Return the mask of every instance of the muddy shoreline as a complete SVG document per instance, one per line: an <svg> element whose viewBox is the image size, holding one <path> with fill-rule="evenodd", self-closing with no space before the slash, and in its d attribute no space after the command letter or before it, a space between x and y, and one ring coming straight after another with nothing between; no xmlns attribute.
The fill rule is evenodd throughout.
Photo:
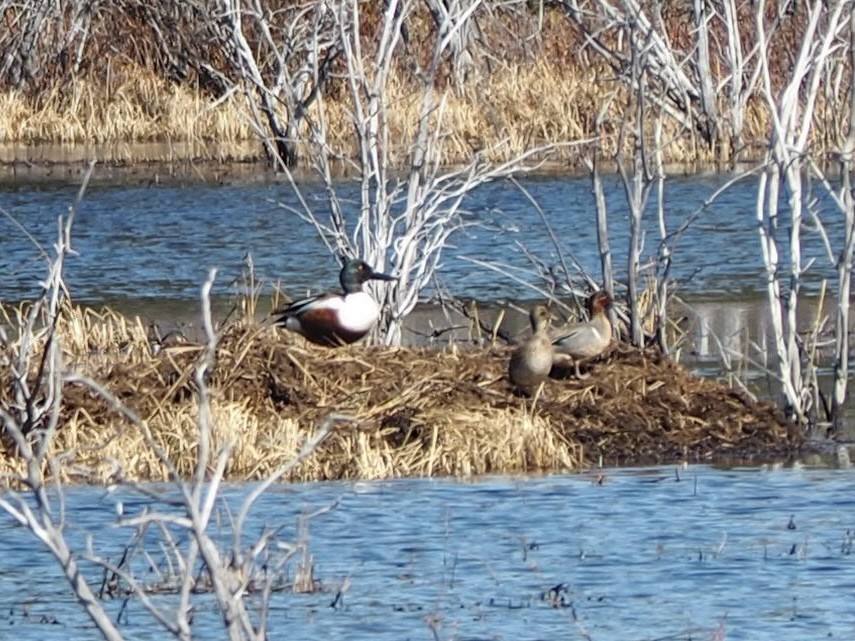
<svg viewBox="0 0 855 641"><path fill-rule="evenodd" d="M171 154L172 145L165 143L130 143L121 145L122 152L118 157L109 147L78 145L36 145L32 146L0 145L0 184L54 183L59 184L80 184L94 159L94 169L90 180L94 183L145 185L203 183L233 184L266 183L289 180L287 176L269 166L261 152L260 144L249 140L246 145L251 152L244 156L220 158L215 154ZM716 163L673 163L665 167L667 174L673 176L695 175L700 176L744 171L754 165L746 159L735 167L726 167ZM533 175L581 176L589 173L578 160L546 160L520 167L526 171L534 169ZM296 182L315 182L321 180L313 168L297 167L288 171ZM347 179L355 177L351 168L341 163L333 163L334 179ZM601 161L600 170L609 174L618 170L613 162ZM447 169L455 169L457 165L449 165Z"/></svg>

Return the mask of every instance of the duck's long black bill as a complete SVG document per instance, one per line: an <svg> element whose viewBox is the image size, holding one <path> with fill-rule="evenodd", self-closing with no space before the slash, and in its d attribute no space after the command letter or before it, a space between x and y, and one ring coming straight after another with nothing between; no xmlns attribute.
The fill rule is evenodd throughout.
<svg viewBox="0 0 855 641"><path fill-rule="evenodd" d="M370 279L377 280L390 281L394 281L398 278L382 273L376 272L372 272Z"/></svg>

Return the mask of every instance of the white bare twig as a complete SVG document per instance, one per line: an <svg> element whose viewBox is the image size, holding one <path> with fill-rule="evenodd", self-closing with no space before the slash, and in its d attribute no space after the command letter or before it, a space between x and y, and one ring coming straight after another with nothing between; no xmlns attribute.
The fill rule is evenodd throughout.
<svg viewBox="0 0 855 641"><path fill-rule="evenodd" d="M430 284L452 234L470 224L461 216L465 196L482 184L534 169L557 145L553 144L531 149L504 163L488 164L478 153L464 167L444 168L439 164L445 137L443 121L447 95L437 89L437 75L446 52L462 43L458 37L484 6L483 0L447 4L433 15L439 22L431 55L424 68L417 70L419 109L415 132L411 140L397 141L391 136L388 82L401 39L402 27L413 12L413 0L390 0L386 5L373 58L368 66L361 42L361 4L355 0L344 0L331 6L346 70L346 82L358 152L355 159L345 158L359 179L359 202L350 206L337 195L330 158L337 155L329 146L323 96L317 98L317 119L311 124L314 147L313 163L325 186L331 213L326 221L303 203L299 216L308 221L336 254L361 257L377 269L395 274L397 281L390 284L370 284L383 309L373 340L381 336L386 344L400 344L403 318L417 304L419 293ZM404 170L399 168L405 154Z"/></svg>
<svg viewBox="0 0 855 641"><path fill-rule="evenodd" d="M193 594L204 589L212 593L221 616L223 629L231 641L260 641L267 636L266 603L258 610L244 598L250 585L269 598L278 575L292 554L280 555L279 528L262 532L254 541L243 541L243 526L256 500L269 486L310 456L340 417L330 417L304 445L298 455L280 467L276 474L255 489L244 503L239 516L240 523L232 528L233 544L222 550L221 536L211 531L221 499L220 492L232 445L218 439L208 380L215 363L218 340L211 313L210 296L216 274L212 269L201 291L202 320L207 340L195 368L194 378L198 409L196 463L190 479L182 480L174 463L152 434L146 421L99 382L80 372L65 370L59 321L67 296L62 277L66 257L72 252L71 233L76 211L92 171L91 165L77 198L68 215L59 219L57 240L40 297L25 315L19 315L15 341L11 346L14 390L10 400L0 405L5 434L12 440L24 471L12 481L13 489L0 496L0 508L26 529L53 555L70 585L72 592L105 640L121 641L122 633L104 609L78 560L83 558L103 569L112 586L122 583L121 592L137 600L165 632L182 641L192 640ZM93 533L87 533L85 549L72 549L67 542L63 478L64 453L54 451L64 385L82 385L102 400L143 437L143 441L168 472L173 486L169 494L142 485L128 484L124 486L145 496L151 504L141 514L125 516L119 507L117 527L134 529L133 546L153 569L156 564L143 544L156 534L169 569L160 576L161 586L146 585L128 558L116 563L99 553ZM304 565L309 559L305 515L302 519L303 537L294 549L302 551ZM175 597L172 604L151 597L150 591L160 589ZM312 576L309 566L303 576ZM114 476L122 481L120 469Z"/></svg>
<svg viewBox="0 0 855 641"><path fill-rule="evenodd" d="M814 420L807 414L814 395L811 391L812 378L803 376L802 359L803 352L798 336L798 312L802 275L806 268L802 263L803 185L804 169L810 165L806 159L820 83L832 55L840 46L839 36L853 10L851 1L837 1L829 5L821 0L815 0L807 5L807 20L800 47L783 90L779 92L774 88L766 49L761 47L759 51L762 90L772 121L765 171L759 181L756 213L766 273L767 293L770 308L780 382L792 413L801 423ZM789 283L785 294L782 289L778 247L775 231L779 224L779 194L783 182L786 186L789 215ZM761 0L756 9L755 21L758 40L766 41L766 2Z"/></svg>

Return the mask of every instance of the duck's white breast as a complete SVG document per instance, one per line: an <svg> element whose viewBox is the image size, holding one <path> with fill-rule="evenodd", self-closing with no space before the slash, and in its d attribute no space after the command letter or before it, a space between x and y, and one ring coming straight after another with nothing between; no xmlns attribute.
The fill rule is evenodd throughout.
<svg viewBox="0 0 855 641"><path fill-rule="evenodd" d="M379 316L379 306L367 292L357 292L346 295L343 299L339 299L338 312L339 324L345 329L354 332L366 332L372 328Z"/></svg>

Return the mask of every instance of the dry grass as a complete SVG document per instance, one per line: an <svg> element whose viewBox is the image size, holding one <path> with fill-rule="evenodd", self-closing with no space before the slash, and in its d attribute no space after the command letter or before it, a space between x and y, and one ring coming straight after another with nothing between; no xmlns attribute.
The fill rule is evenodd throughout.
<svg viewBox="0 0 855 641"><path fill-rule="evenodd" d="M42 143L102 145L106 144L151 142L174 143L192 143L187 151L217 149L221 159L243 159L247 153L246 142L255 140L243 99L238 95L215 104L211 99L184 86L174 85L156 76L152 71L139 67L129 67L124 73L116 75L108 86L87 80L77 80L65 91L55 90L34 98L20 92L8 91L0 93L0 143L38 144ZM128 160L148 160L133 157L133 149L127 149ZM254 154L259 150L253 145Z"/></svg>
<svg viewBox="0 0 855 641"><path fill-rule="evenodd" d="M119 161L202 159L255 160L262 155L241 90L221 101L204 92L220 93L224 85L183 66L177 74L173 62L186 56L233 78L219 43L206 36L205 25L192 12L175 15L170 3L155 2L151 14L110 5L93 17L92 36L86 46L83 65L73 76L64 66L65 34L43 28L35 51L20 49L35 69L23 91L0 91L0 143L115 145L109 159ZM615 154L621 124L632 125L637 113L626 97L625 79L592 49L578 24L558 6L540 13L521 7L495 8L478 18L479 41L484 47L458 93L448 90L440 160L451 165L469 160L477 149L491 161L505 161L540 144L578 141L600 134L598 144L606 158ZM416 124L421 85L411 72L429 57L436 25L425 5L416 5L407 21L411 40L397 54L387 96L392 107L390 141L408 141ZM722 21L710 20L714 82L720 87L718 108L718 149L710 149L696 133L667 120L663 134L666 164L710 163L729 159L731 136L726 96L728 65L723 48L728 36ZM793 51L800 45L809 15L801 3L783 17L767 48L775 93L790 77ZM829 82L823 93L813 133L812 148L819 155L842 144L846 132L845 85ZM331 147L338 153L354 156L352 125L344 81L334 76L325 90ZM696 49L693 10L687 3L642 3L645 9L661 16L663 29L677 56ZM741 114L744 125L742 160L750 160L766 150L770 123L765 100L756 95ZM372 59L383 4L362 3L363 55ZM625 54L626 32L617 22L596 33L604 45ZM273 28L287 30L298 8L288 2L270 3ZM264 47L247 24L247 31L265 75L274 74ZM169 159L138 144L153 141L176 146ZM567 148L555 157L561 167L579 162L578 149ZM739 21L754 24L756 10L752 3L741 4ZM451 68L442 64L436 86L451 86ZM754 46L754 29L742 31L744 52ZM397 164L404 160L409 151L405 144L391 151ZM643 119L650 129L657 115L651 100ZM13 29L4 40L10 47L23 46ZM27 13L21 8L9 7L9 20ZM778 9L769 5L766 19L778 21ZM604 115L599 133L594 125L602 110ZM11 72L2 87L15 86ZM632 152L630 135L623 152Z"/></svg>
<svg viewBox="0 0 855 641"><path fill-rule="evenodd" d="M84 80L75 81L67 91L56 90L33 99L17 92L0 92L0 142L30 145L39 143L121 145L111 153L115 161L164 160L146 157L146 149L132 143L159 142L174 145L174 157L244 160L258 159L262 153L251 127L247 105L239 94L218 103L185 86L170 84L143 67L130 67L105 86ZM439 153L445 164L466 162L477 150L489 161L506 161L528 149L549 143L570 142L595 137L595 118L602 105L610 101L598 146L609 156L615 151L619 124L627 119L624 90L601 79L608 76L607 70L543 62L506 64L489 75L471 80L460 96L449 90L444 117L444 135ZM392 140L410 141L419 118L420 87L400 71L391 78L388 91ZM714 150L699 146L690 132L680 130L673 121L667 121L664 132L666 163L714 162ZM337 101L328 98L326 106L331 148L348 157L355 153L349 104L343 98ZM745 116L749 136L760 142L766 131L763 104L757 101ZM572 164L579 160L579 148L566 148L551 158ZM405 162L409 149L405 144L391 151L395 164Z"/></svg>
<svg viewBox="0 0 855 641"><path fill-rule="evenodd" d="M235 323L223 335L211 381L215 440L233 450L226 476L232 480L260 479L294 456L313 429L332 413L348 415L352 420L339 426L314 455L291 476L296 480L568 471L603 459L605 464L704 459L724 454L752 455L792 446L799 440L781 414L770 404L753 404L717 382L695 378L675 364L650 353L617 350L608 360L593 365L588 379L551 380L536 401L514 396L505 378L508 349L369 348L356 346L333 350L312 346L281 330ZM183 344L152 354L142 323L108 311L96 314L75 307L64 315L59 331L69 367L97 380L140 415L181 475L189 475L194 466L197 435L193 371L200 348ZM113 478L164 480L167 472L137 430L83 385L65 385L60 430L53 446L61 456L66 479L106 482ZM9 473L20 464L8 449L0 461L0 473ZM0 395L11 391L8 367L0 375Z"/></svg>

